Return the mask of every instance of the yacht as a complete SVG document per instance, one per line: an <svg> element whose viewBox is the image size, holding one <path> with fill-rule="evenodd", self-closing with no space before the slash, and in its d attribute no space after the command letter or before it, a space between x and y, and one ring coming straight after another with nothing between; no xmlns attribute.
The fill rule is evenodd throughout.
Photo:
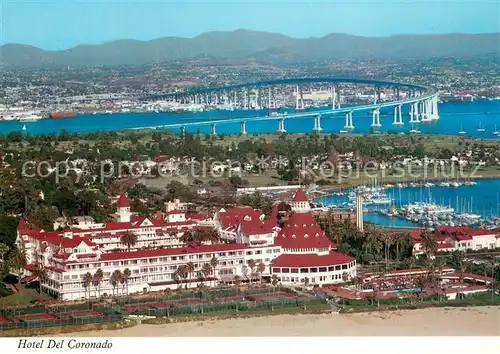
<svg viewBox="0 0 500 354"><path fill-rule="evenodd" d="M346 130L341 130L338 132L344 134L347 133L349 132Z"/></svg>
<svg viewBox="0 0 500 354"><path fill-rule="evenodd" d="M27 115L19 116L18 121L23 122L36 122L43 118L42 117L42 116L35 114L29 114Z"/></svg>
<svg viewBox="0 0 500 354"><path fill-rule="evenodd" d="M421 132L419 130L415 129L411 129L409 132L413 134L420 134Z"/></svg>
<svg viewBox="0 0 500 354"><path fill-rule="evenodd" d="M371 203L366 203L369 204L382 205L386 204L390 204L392 203L392 199L385 197L378 197L374 198L369 201Z"/></svg>
<svg viewBox="0 0 500 354"><path fill-rule="evenodd" d="M498 136L500 136L500 131L497 130L497 126L495 124L495 132L494 130L493 135Z"/></svg>
<svg viewBox="0 0 500 354"><path fill-rule="evenodd" d="M466 133L466 131L464 131L462 126L461 124L461 129L458 133L458 134L463 135L467 134Z"/></svg>
<svg viewBox="0 0 500 354"><path fill-rule="evenodd" d="M7 121L17 120L19 118L16 115L9 113L6 114L0 113L0 120Z"/></svg>
<svg viewBox="0 0 500 354"><path fill-rule="evenodd" d="M484 132L486 131L486 127L485 129L481 124L480 122L478 129L477 127L477 132Z"/></svg>

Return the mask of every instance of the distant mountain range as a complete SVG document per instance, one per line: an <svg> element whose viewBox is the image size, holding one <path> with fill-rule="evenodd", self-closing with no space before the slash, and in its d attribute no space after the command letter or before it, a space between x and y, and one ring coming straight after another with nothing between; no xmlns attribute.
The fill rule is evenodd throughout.
<svg viewBox="0 0 500 354"><path fill-rule="evenodd" d="M475 57L487 55L500 55L500 33L476 34L410 35L399 35L387 37L365 37L343 34L330 34L320 38L310 38L302 39L289 37L281 34L241 30L229 32L207 32L193 38L167 37L146 41L124 39L96 45L80 45L70 49L58 51L48 51L32 46L16 44L7 44L0 47L0 61L3 66L31 67L53 65L76 66L142 64L171 61L181 61L205 56L217 59L244 59L276 63L305 62L319 60L362 59L395 59L461 57Z"/></svg>

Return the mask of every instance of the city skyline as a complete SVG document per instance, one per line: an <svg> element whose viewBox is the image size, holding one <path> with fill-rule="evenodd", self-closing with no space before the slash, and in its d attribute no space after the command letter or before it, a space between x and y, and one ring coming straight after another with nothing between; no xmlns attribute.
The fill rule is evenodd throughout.
<svg viewBox="0 0 500 354"><path fill-rule="evenodd" d="M499 3L489 0L478 3L458 0L450 1L427 1L423 3L404 1L359 1L351 2L337 1L330 3L322 1L311 4L295 1L276 1L272 3L235 1L203 1L180 3L169 1L142 3L131 1L94 1L90 4L75 0L62 2L31 1L25 2L4 1L2 5L2 20L0 44L16 43L35 46L47 50L62 50L84 44L97 44L122 39L133 39L146 41L164 37L178 37L191 38L207 32L220 31L233 31L239 29L276 33L296 38L321 37L333 33L343 33L366 37L383 37L408 34L480 33L494 33L499 31ZM378 14L373 20L373 13Z"/></svg>

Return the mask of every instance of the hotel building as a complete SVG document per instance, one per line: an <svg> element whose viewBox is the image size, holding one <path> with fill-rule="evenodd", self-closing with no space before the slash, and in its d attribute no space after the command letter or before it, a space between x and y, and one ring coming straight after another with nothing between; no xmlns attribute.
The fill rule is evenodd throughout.
<svg viewBox="0 0 500 354"><path fill-rule="evenodd" d="M301 189L294 195L293 210L285 218L282 223L278 223L278 213L276 206L268 217L260 211L245 207L218 210L213 217L187 213L185 208L173 209L170 202L164 212L158 212L152 217L140 217L132 215L126 194L121 195L117 203L117 221L109 223L87 223L71 226L59 231L50 232L30 227L22 219L17 230L17 245L26 251L28 263L24 274L28 275L37 267L44 267L48 277L41 281L42 289L62 300L75 300L83 297L125 292L132 293L155 291L180 286L174 272L181 266L191 262L195 268L183 281L182 286L194 287L202 281L198 277L205 265L216 259L218 264L207 277L216 281L206 281L207 285L223 282L232 282L237 274L244 280L261 277L268 281L274 274L283 285L305 284L318 285L342 282L347 278L356 276L356 262L352 257L335 252L336 246L330 242L309 211L306 195ZM184 245L180 237L187 231L201 227L215 227L224 243L217 244ZM113 286L111 280L113 272L119 270L122 274L127 269L130 274L127 280ZM127 231L137 235L137 243L129 248L121 242L121 238ZM87 272L93 276L92 284L88 287L83 280ZM95 276L99 269L102 273L102 280Z"/></svg>

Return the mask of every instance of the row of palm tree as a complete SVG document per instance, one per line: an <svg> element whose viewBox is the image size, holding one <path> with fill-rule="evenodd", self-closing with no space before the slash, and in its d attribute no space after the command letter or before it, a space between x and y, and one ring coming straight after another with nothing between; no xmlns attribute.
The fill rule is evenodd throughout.
<svg viewBox="0 0 500 354"><path fill-rule="evenodd" d="M186 281L187 279L190 284L192 281L192 276L196 273L198 282L202 283L203 285L203 281L211 275L213 275L214 286L216 282L216 270L219 263L217 258L213 257L209 263L205 263L200 270L196 272L196 268L195 264L191 261L184 265L180 265L173 274L174 281L178 282L180 288L181 280Z"/></svg>
<svg viewBox="0 0 500 354"><path fill-rule="evenodd" d="M216 243L220 242L220 237L218 233L214 228L210 227L199 227L192 230L184 232L182 236L180 237L180 241L185 244L189 244L194 242L197 243L203 243L207 242L212 243Z"/></svg>
<svg viewBox="0 0 500 354"><path fill-rule="evenodd" d="M247 265L242 266L242 273L249 281L251 285L252 281L256 274L259 275L260 282L262 285L262 275L266 268L265 264L262 261L258 263L254 261L256 260L251 259L247 261ZM248 277L248 270L250 270L250 274Z"/></svg>
<svg viewBox="0 0 500 354"><path fill-rule="evenodd" d="M129 292L128 286L129 284L129 280L132 273L129 268L125 268L123 272L119 270L116 270L112 273L109 281L113 288L113 297L116 289L116 295L119 295L120 284L122 289L122 294L126 293L127 295ZM91 286L94 286L94 295L98 294L100 297L101 289L101 285L103 281L104 277L103 271L99 268L93 276L90 272L86 273L83 278L83 285L86 294L88 291L88 297L90 297Z"/></svg>

